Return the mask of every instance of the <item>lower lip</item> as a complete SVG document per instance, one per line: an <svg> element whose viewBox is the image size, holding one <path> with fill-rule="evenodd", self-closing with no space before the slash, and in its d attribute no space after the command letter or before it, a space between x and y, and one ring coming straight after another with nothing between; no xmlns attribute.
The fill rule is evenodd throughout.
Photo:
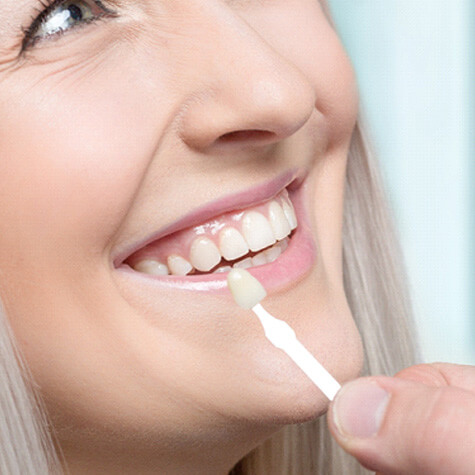
<svg viewBox="0 0 475 475"><path fill-rule="evenodd" d="M299 224L289 242L289 246L281 256L271 263L246 269L260 281L269 294L289 288L305 278L315 264L316 256L316 248L315 244L301 198L302 194L300 189L291 199L294 206ZM126 265L122 265L116 269L134 278L144 279L162 289L178 289L202 292L222 293L227 291L227 273L222 273L191 276L154 276L138 272Z"/></svg>

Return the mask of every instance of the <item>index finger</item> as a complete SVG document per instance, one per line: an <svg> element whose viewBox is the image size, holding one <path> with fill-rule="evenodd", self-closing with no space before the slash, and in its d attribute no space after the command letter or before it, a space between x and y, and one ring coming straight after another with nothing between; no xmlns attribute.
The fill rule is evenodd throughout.
<svg viewBox="0 0 475 475"><path fill-rule="evenodd" d="M409 367L397 373L396 377L421 383L430 386L440 387L449 386L455 387L475 393L475 367L467 365L460 365L444 363L433 363L431 364L422 364Z"/></svg>

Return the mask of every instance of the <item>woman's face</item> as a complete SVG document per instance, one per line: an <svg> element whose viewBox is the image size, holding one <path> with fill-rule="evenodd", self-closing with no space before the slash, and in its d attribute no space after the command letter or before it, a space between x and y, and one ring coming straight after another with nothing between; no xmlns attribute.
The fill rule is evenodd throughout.
<svg viewBox="0 0 475 475"><path fill-rule="evenodd" d="M54 3L42 24L30 21L43 7L39 0L1 0L0 13L0 289L11 323L50 413L60 443L73 468L118 466L127 458L136 457L133 465L159 463L166 473L184 473L189 462L192 473L199 473L197 461L209 459L222 470L283 424L303 421L325 412L326 400L291 361L267 341L255 315L236 306L225 286L227 265L247 265L269 291L264 308L293 325L298 337L341 382L357 375L361 364L361 346L343 291L341 252L342 205L347 152L356 114L357 102L352 68L316 0L229 1L219 0L67 0ZM289 198L296 211L297 229L289 209ZM33 40L24 39L23 29L29 28Z"/></svg>

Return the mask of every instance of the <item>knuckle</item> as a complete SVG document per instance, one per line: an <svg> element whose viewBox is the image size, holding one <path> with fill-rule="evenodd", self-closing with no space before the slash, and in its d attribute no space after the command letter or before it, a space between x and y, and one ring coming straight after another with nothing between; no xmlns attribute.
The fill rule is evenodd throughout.
<svg viewBox="0 0 475 475"><path fill-rule="evenodd" d="M425 384L431 386L438 387L447 386L447 382L442 372L438 367L437 364L418 364L404 369L397 373L396 377L403 379L409 380Z"/></svg>

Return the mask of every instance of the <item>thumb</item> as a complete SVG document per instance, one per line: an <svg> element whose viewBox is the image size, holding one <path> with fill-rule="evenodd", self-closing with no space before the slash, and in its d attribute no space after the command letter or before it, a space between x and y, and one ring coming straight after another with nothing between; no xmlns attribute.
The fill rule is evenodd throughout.
<svg viewBox="0 0 475 475"><path fill-rule="evenodd" d="M359 379L345 385L339 393L330 408L328 419L331 432L341 446L367 468L388 475L418 474L443 475L465 475L473 472L475 465L475 395L470 391L449 386L433 387L413 381L398 378L373 377Z"/></svg>

